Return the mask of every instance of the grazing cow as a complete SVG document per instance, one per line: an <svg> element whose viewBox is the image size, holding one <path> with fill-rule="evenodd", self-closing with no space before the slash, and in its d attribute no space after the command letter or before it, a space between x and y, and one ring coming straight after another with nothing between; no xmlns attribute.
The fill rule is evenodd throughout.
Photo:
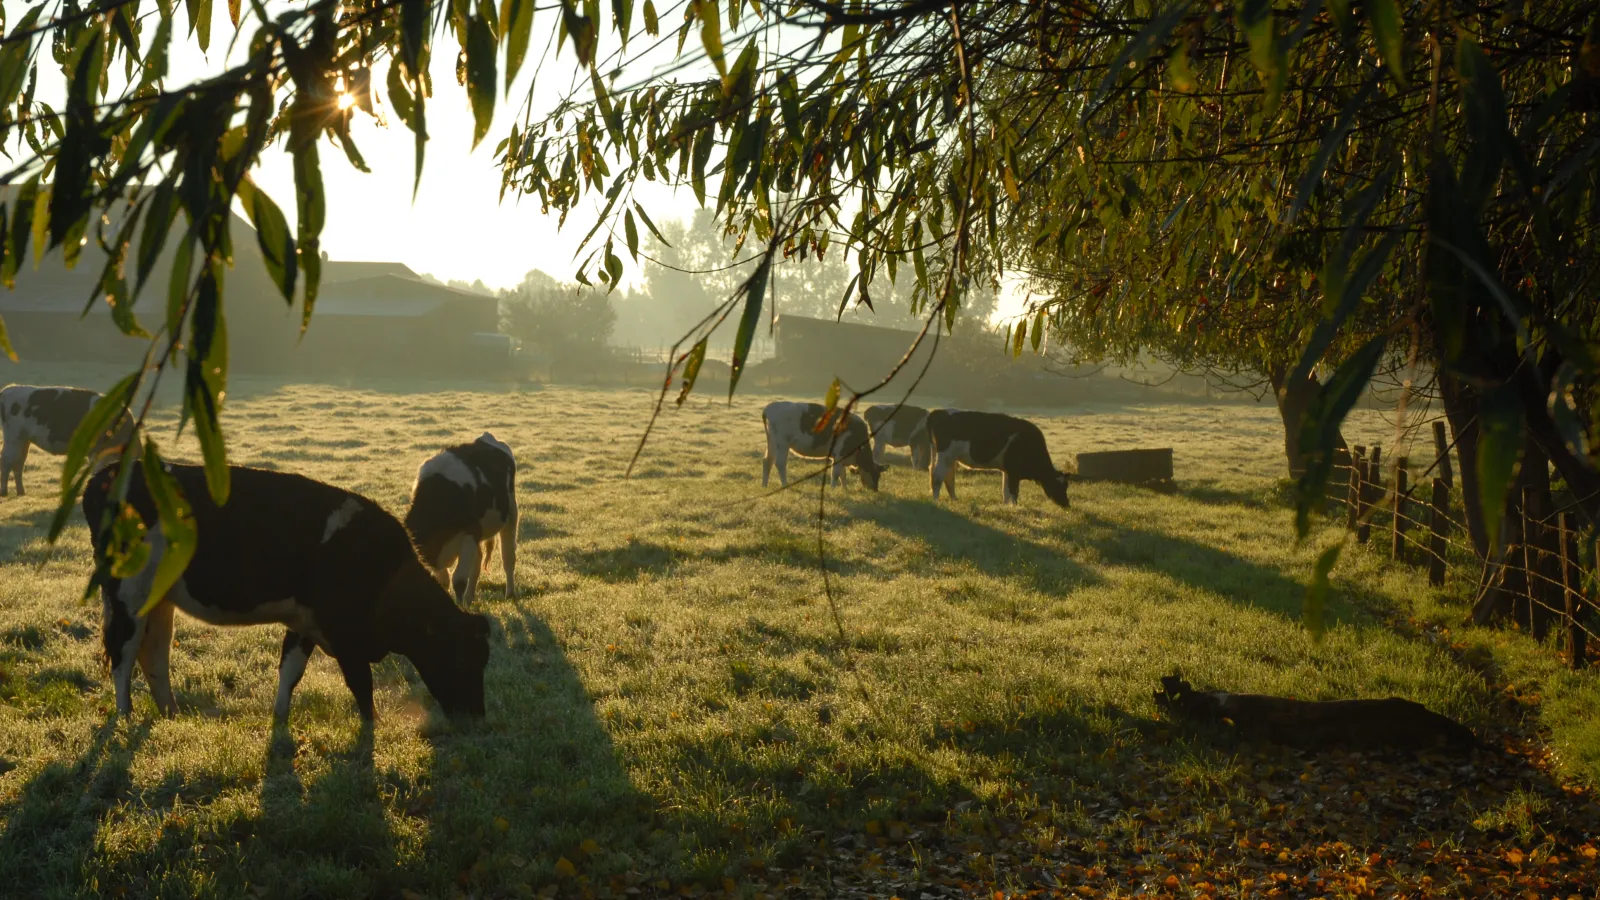
<svg viewBox="0 0 1600 900"><path fill-rule="evenodd" d="M104 645L113 673L118 713L130 715L132 670L137 659L162 714L177 712L168 672L176 608L213 625L283 624L288 630L281 649L274 718L286 721L293 693L317 647L335 658L364 722L375 717L371 665L396 652L408 658L446 715L481 717L484 713L484 675L489 653L489 620L460 611L423 565L402 523L368 498L295 474L230 466L231 490L226 506L213 503L200 466L167 465L190 503L198 533L196 552L181 577L147 615L140 615L151 589L154 571L167 546L139 462L130 479L129 500L147 528L148 564L133 578L102 581ZM101 528L117 466L109 466L90 478L82 503L98 559L104 557L111 534Z"/></svg>
<svg viewBox="0 0 1600 900"><path fill-rule="evenodd" d="M955 499L955 471L958 465L967 468L1003 471L1003 498L1006 503L1017 504L1021 480L1032 480L1039 484L1051 501L1064 508L1069 508L1068 488L1069 474L1058 470L1053 465L1043 436L1037 426L1023 419L994 413L936 410L929 413L926 423L935 456L929 473L933 496L938 499L941 483L947 488L951 498Z"/></svg>
<svg viewBox="0 0 1600 900"><path fill-rule="evenodd" d="M874 457L881 461L883 447L908 447L912 458L913 466L919 470L927 470L931 461L930 444L926 428L927 409L903 404L897 408L892 405L875 405L865 410L864 417L874 434L873 443Z"/></svg>
<svg viewBox="0 0 1600 900"><path fill-rule="evenodd" d="M772 468L776 465L781 484L787 485L787 461L790 450L804 458L833 460L832 485L840 486L846 466L857 472L863 486L873 491L878 490L881 474L887 467L879 464L873 456L867 424L858 416L851 413L843 431L835 436L831 422L820 434L814 431L827 409L821 404L775 400L763 409L763 422L767 440L763 464L763 487L767 486Z"/></svg>
<svg viewBox="0 0 1600 900"><path fill-rule="evenodd" d="M10 385L0 390L0 474L0 496L6 496L9 482L14 478L18 496L24 495L23 470L31 444L53 455L66 454L73 433L84 417L101 398L99 393L81 388ZM124 414L115 427L102 436L91 449L92 457L112 447L124 445L132 434L132 419Z"/></svg>
<svg viewBox="0 0 1600 900"><path fill-rule="evenodd" d="M455 565L452 583L458 603L472 604L481 571L492 557L495 537L499 538L507 597L515 596L515 570L518 511L515 489L516 464L511 449L487 431L472 443L449 447L425 462L419 469L405 523L423 559L443 586L451 585L451 565Z"/></svg>

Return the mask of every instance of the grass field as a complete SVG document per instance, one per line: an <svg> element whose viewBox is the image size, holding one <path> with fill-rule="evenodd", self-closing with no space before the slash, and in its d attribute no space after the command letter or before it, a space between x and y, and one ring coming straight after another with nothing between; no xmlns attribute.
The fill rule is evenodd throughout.
<svg viewBox="0 0 1600 900"><path fill-rule="evenodd" d="M376 737L367 745L334 664L319 655L299 689L289 729L274 733L269 718L280 632L270 628L215 629L181 618L172 670L182 714L161 720L139 681L133 721L117 723L100 652L98 602L79 603L90 560L81 522L53 547L43 541L60 460L35 452L27 471L32 494L0 504L0 896L427 897L687 893L938 896L1075 885L1090 893L1355 895L1374 886L1458 896L1515 885L1544 863L1566 872L1551 891L1592 884L1597 702L1593 676L1564 674L1549 651L1520 636L1455 629L1462 610L1415 573L1357 549L1336 569L1332 627L1320 644L1298 622L1310 559L1337 534L1330 521L1308 546L1294 547L1281 479L1281 428L1266 406L1082 408L1037 417L1060 463L1079 450L1172 445L1181 488L1171 496L1111 485L1074 485L1072 510L1055 509L1029 484L1018 507L1001 506L997 477L963 474L959 502L929 500L926 474L891 468L881 493L829 492L826 539L842 638L817 570L817 483L760 501L761 395L666 413L632 481L620 477L653 401L645 391L348 388L237 379L226 416L234 462L304 473L369 495L399 515L418 464L441 446L491 430L518 452L521 598L507 602L496 563L477 603L495 622L485 725L458 731L434 719L416 675L396 657L380 665ZM1150 696L1161 676L1179 670L1196 684L1317 698L1400 695L1466 722L1503 750L1460 761L1347 755L1310 757L1196 733L1160 720ZM1382 417L1364 412L1347 433L1390 443ZM70 373L11 368L8 381L61 381Z"/></svg>

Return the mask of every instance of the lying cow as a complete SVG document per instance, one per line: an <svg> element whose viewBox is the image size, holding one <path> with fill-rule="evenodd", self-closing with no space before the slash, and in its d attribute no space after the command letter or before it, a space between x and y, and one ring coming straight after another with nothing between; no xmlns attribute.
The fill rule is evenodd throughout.
<svg viewBox="0 0 1600 900"><path fill-rule="evenodd" d="M453 584L457 602L472 604L480 574L491 558L495 539L498 535L508 598L514 596L518 512L515 489L516 464L510 448L487 431L474 442L447 448L425 462L419 469L405 523L421 555L441 585L449 586L454 565Z"/></svg>
<svg viewBox="0 0 1600 900"><path fill-rule="evenodd" d="M24 495L23 472L30 446L36 446L50 454L61 455L67 452L71 437L84 417L101 397L99 393L82 388L10 385L0 390L0 496L6 496L9 483L14 477L18 497ZM91 449L91 456L126 443L132 434L132 418L124 414L113 429L102 435Z"/></svg>
<svg viewBox="0 0 1600 900"><path fill-rule="evenodd" d="M892 405L875 405L865 410L864 417L873 433L873 451L875 459L882 460L883 447L908 447L913 465L917 470L926 470L930 464L930 445L926 428L927 409L903 404L897 408Z"/></svg>
<svg viewBox="0 0 1600 900"><path fill-rule="evenodd" d="M764 407L762 415L767 441L763 464L762 487L767 486L772 468L776 465L781 484L787 485L787 463L789 451L809 459L829 459L833 461L832 485L841 485L846 467L856 471L863 486L874 491L878 490L881 473L887 469L874 458L867 426L860 416L851 413L843 430L836 435L832 421L819 433L815 430L826 410L824 406L814 403L775 401Z"/></svg>
<svg viewBox="0 0 1600 900"><path fill-rule="evenodd" d="M168 716L177 712L168 674L176 608L213 625L283 624L288 630L282 645L274 717L286 721L293 693L317 647L335 658L364 722L375 718L371 665L396 652L408 658L447 715L484 715L484 673L488 658L489 620L459 610L422 564L403 525L368 498L294 474L230 466L231 490L226 506L213 503L200 466L168 465L191 506L198 534L195 554L180 579L147 615L141 616L165 542L152 499L135 462L128 499L148 529L149 561L137 575L124 581L108 576L102 585L104 646L113 672L118 713L130 715L132 670L137 658L159 710ZM110 531L103 528L116 467L112 465L90 478L82 503L98 559L105 555Z"/></svg>
<svg viewBox="0 0 1600 900"><path fill-rule="evenodd" d="M946 487L951 498L955 499L955 473L957 466L974 469L1003 471L1003 501L1012 504L1018 503L1020 484L1024 479L1037 482L1052 502L1064 508L1070 507L1067 488L1070 475L1054 468L1043 436L1037 426L1025 420L1003 414L944 410L929 412L926 424L935 455L929 474L933 496L938 499L941 483Z"/></svg>

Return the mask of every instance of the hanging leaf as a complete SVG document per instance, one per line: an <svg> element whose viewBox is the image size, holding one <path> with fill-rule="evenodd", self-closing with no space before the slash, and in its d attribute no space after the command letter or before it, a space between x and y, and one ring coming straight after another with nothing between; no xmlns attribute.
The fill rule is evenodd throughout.
<svg viewBox="0 0 1600 900"><path fill-rule="evenodd" d="M69 440L62 468L61 481L62 490L61 503L69 513L91 470L92 456L108 436L116 432L129 407L142 379L142 372L134 372L124 377L98 400L78 424ZM49 532L49 540L53 542L65 526L68 517L59 513Z"/></svg>
<svg viewBox="0 0 1600 900"><path fill-rule="evenodd" d="M683 374L681 390L676 402L677 406L681 407L692 391L705 358L708 347L709 336L700 339L693 347L687 356Z"/></svg>
<svg viewBox="0 0 1600 900"><path fill-rule="evenodd" d="M473 140L471 145L474 149L487 133L493 118L497 87L496 58L498 46L489 24L482 16L473 16L468 20L467 39L465 46L466 58L467 89L474 116Z"/></svg>
<svg viewBox="0 0 1600 900"><path fill-rule="evenodd" d="M144 446L144 456L141 471L150 496L156 508L160 530L161 542L148 597L137 615L146 616L166 598L167 593L183 575L192 560L198 544L198 533L190 506L171 472L163 463L154 441L146 439Z"/></svg>
<svg viewBox="0 0 1600 900"><path fill-rule="evenodd" d="M0 353L3 353L11 362L16 363L19 359L10 340L3 317L0 317Z"/></svg>
<svg viewBox="0 0 1600 900"><path fill-rule="evenodd" d="M659 35L659 22L653 0L645 0L643 8L644 23L647 34L653 37Z"/></svg>
<svg viewBox="0 0 1600 900"><path fill-rule="evenodd" d="M240 182L238 196L255 228L258 241L268 273L288 303L293 303L298 270L297 251L285 217L274 201L248 178Z"/></svg>
<svg viewBox="0 0 1600 900"><path fill-rule="evenodd" d="M625 236L630 255L636 264L638 260L638 233L636 224L631 210L627 210L625 214L624 224L625 228Z"/></svg>
<svg viewBox="0 0 1600 900"><path fill-rule="evenodd" d="M640 218L645 224L647 228L656 240L666 247L671 247L671 245L664 237L655 225L643 207L635 200L633 208L639 213Z"/></svg>
<svg viewBox="0 0 1600 900"><path fill-rule="evenodd" d="M200 446L208 488L212 499L219 505L227 503L230 487L230 476L220 418L228 371L228 345L226 325L221 304L220 263L202 265L197 285L191 325L190 352L185 381L184 411L192 419Z"/></svg>
<svg viewBox="0 0 1600 900"><path fill-rule="evenodd" d="M721 77L726 80L728 73L723 47L719 6L717 0L692 0L693 6L701 22L701 38L708 57L713 63Z"/></svg>
<svg viewBox="0 0 1600 900"><path fill-rule="evenodd" d="M522 66L529 42L535 7L535 0L504 0L501 15L501 26L505 30L506 54L505 92L508 97L514 81Z"/></svg>
<svg viewBox="0 0 1600 900"><path fill-rule="evenodd" d="M303 297L300 335L304 335L308 329L320 288L321 261L320 250L320 235L325 219L325 201L317 145L313 142L296 150L294 156L294 169L297 198L297 249L300 268L304 273L302 292Z"/></svg>
<svg viewBox="0 0 1600 900"><path fill-rule="evenodd" d="M824 411L822 415L811 429L813 433L821 433L826 430L832 421L833 415L837 408L842 386L840 381L836 376L832 381L823 401Z"/></svg>
<svg viewBox="0 0 1600 900"><path fill-rule="evenodd" d="M773 255L769 252L763 255L760 263L744 288L744 309L737 329L730 368L729 403L745 366L751 344L760 321L762 305L770 273Z"/></svg>
<svg viewBox="0 0 1600 900"><path fill-rule="evenodd" d="M1403 27L1397 0L1367 0L1365 5L1375 44L1388 72L1401 87L1407 86L1408 82L1403 59Z"/></svg>
<svg viewBox="0 0 1600 900"><path fill-rule="evenodd" d="M1331 591L1330 575L1341 554L1344 544L1342 540L1321 552L1315 562L1302 611L1302 620L1315 641L1320 641L1326 632L1325 614L1327 599Z"/></svg>
<svg viewBox="0 0 1600 900"><path fill-rule="evenodd" d="M1296 486L1296 534L1302 538L1309 534L1312 510L1323 502L1328 481L1334 465L1335 449L1345 417L1364 392L1387 345L1387 335L1379 335L1363 346L1339 367L1310 403L1301 427L1300 446L1307 456L1307 467Z"/></svg>
<svg viewBox="0 0 1600 900"><path fill-rule="evenodd" d="M402 30L401 57L410 76L420 83L422 69L419 63L426 46L430 5L428 0L400 0Z"/></svg>

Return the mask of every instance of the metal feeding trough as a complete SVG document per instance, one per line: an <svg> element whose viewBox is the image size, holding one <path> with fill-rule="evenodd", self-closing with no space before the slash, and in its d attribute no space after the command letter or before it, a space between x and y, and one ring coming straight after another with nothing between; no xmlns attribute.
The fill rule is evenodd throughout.
<svg viewBox="0 0 1600 900"><path fill-rule="evenodd" d="M1077 453L1077 479L1088 481L1107 481L1159 488L1171 488L1173 484L1173 448L1160 448Z"/></svg>

